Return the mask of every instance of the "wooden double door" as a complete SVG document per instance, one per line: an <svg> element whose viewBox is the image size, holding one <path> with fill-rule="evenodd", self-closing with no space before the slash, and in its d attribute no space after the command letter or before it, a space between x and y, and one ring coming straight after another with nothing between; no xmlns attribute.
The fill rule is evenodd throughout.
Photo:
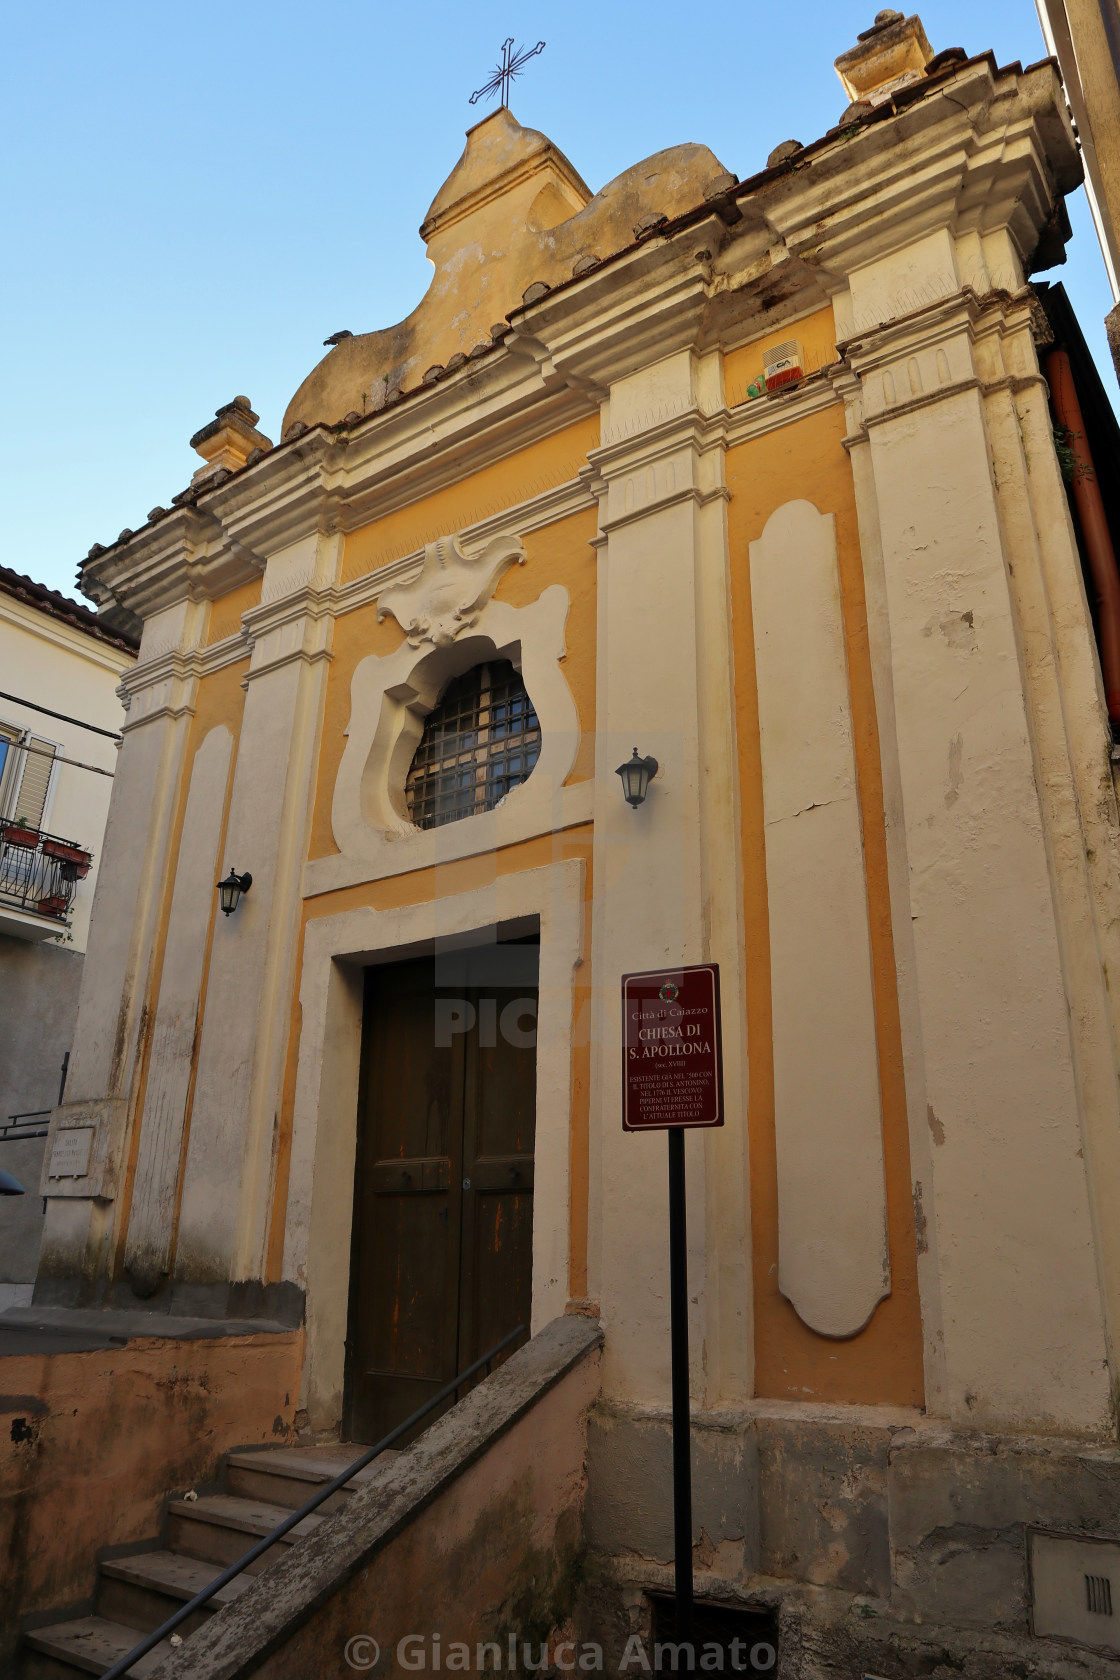
<svg viewBox="0 0 1120 1680"><path fill-rule="evenodd" d="M538 944L518 941L368 969L366 978L348 1333L345 1428L353 1441L373 1443L517 1325L528 1322L531 1308Z"/></svg>

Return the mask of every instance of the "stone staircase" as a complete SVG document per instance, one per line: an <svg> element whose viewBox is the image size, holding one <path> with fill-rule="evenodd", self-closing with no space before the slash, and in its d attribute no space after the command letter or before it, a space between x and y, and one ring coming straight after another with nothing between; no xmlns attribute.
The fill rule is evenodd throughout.
<svg viewBox="0 0 1120 1680"><path fill-rule="evenodd" d="M225 1492L174 1499L167 1508L162 1548L142 1549L100 1563L95 1599L96 1613L43 1627L25 1635L21 1674L28 1680L76 1680L77 1675L101 1675L254 1544L362 1454L363 1447L334 1442L322 1446L249 1450L229 1454L224 1471ZM186 1639L218 1609L233 1602L250 1584L250 1576L272 1566L291 1546L352 1497L352 1490L396 1453L387 1451L288 1533L177 1630ZM166 1640L135 1664L130 1674L142 1680L171 1649Z"/></svg>

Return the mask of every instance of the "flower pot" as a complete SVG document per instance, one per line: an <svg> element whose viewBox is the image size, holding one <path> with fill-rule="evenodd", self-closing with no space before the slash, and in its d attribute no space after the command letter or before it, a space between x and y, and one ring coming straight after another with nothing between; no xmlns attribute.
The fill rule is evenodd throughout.
<svg viewBox="0 0 1120 1680"><path fill-rule="evenodd" d="M38 830L22 825L16 822L0 823L0 841L21 848L33 849L39 844L40 834Z"/></svg>
<svg viewBox="0 0 1120 1680"><path fill-rule="evenodd" d="M39 913L57 918L64 917L68 911L69 905L68 899L62 895L54 895L45 897L37 902L36 908Z"/></svg>
<svg viewBox="0 0 1120 1680"><path fill-rule="evenodd" d="M44 839L42 846L43 855L72 866L67 872L67 879L82 879L88 872L92 861L91 854L81 848L54 839Z"/></svg>

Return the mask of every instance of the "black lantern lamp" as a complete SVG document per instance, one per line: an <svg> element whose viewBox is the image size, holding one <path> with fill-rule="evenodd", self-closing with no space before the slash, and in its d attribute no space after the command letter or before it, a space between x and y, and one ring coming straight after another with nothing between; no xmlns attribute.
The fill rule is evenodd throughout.
<svg viewBox="0 0 1120 1680"><path fill-rule="evenodd" d="M24 1187L14 1176L7 1172L0 1170L0 1195L20 1195L25 1194Z"/></svg>
<svg viewBox="0 0 1120 1680"><path fill-rule="evenodd" d="M231 867L228 876L217 884L222 912L227 916L232 914L238 905L241 896L249 891L252 883L252 875L248 873L240 875Z"/></svg>
<svg viewBox="0 0 1120 1680"><path fill-rule="evenodd" d="M651 756L640 757L635 746L631 759L619 766L616 771L621 779L626 802L633 807L637 807L645 800L650 780L656 775L658 768L658 761Z"/></svg>

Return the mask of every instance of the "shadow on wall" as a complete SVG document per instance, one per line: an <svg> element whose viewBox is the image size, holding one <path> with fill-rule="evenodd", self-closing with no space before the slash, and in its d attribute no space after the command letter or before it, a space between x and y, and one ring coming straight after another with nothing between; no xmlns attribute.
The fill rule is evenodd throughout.
<svg viewBox="0 0 1120 1680"><path fill-rule="evenodd" d="M4 1024L0 1039L0 1128L14 1115L43 1114L43 1126L59 1097L61 1066L72 1042L84 956L65 947L0 936L0 1002ZM0 1311L29 1302L35 1278L44 1217L42 1199L38 1194L45 1139L4 1140L0 1137L0 1169L12 1173L25 1188L26 1195L6 1197L0 1203Z"/></svg>

